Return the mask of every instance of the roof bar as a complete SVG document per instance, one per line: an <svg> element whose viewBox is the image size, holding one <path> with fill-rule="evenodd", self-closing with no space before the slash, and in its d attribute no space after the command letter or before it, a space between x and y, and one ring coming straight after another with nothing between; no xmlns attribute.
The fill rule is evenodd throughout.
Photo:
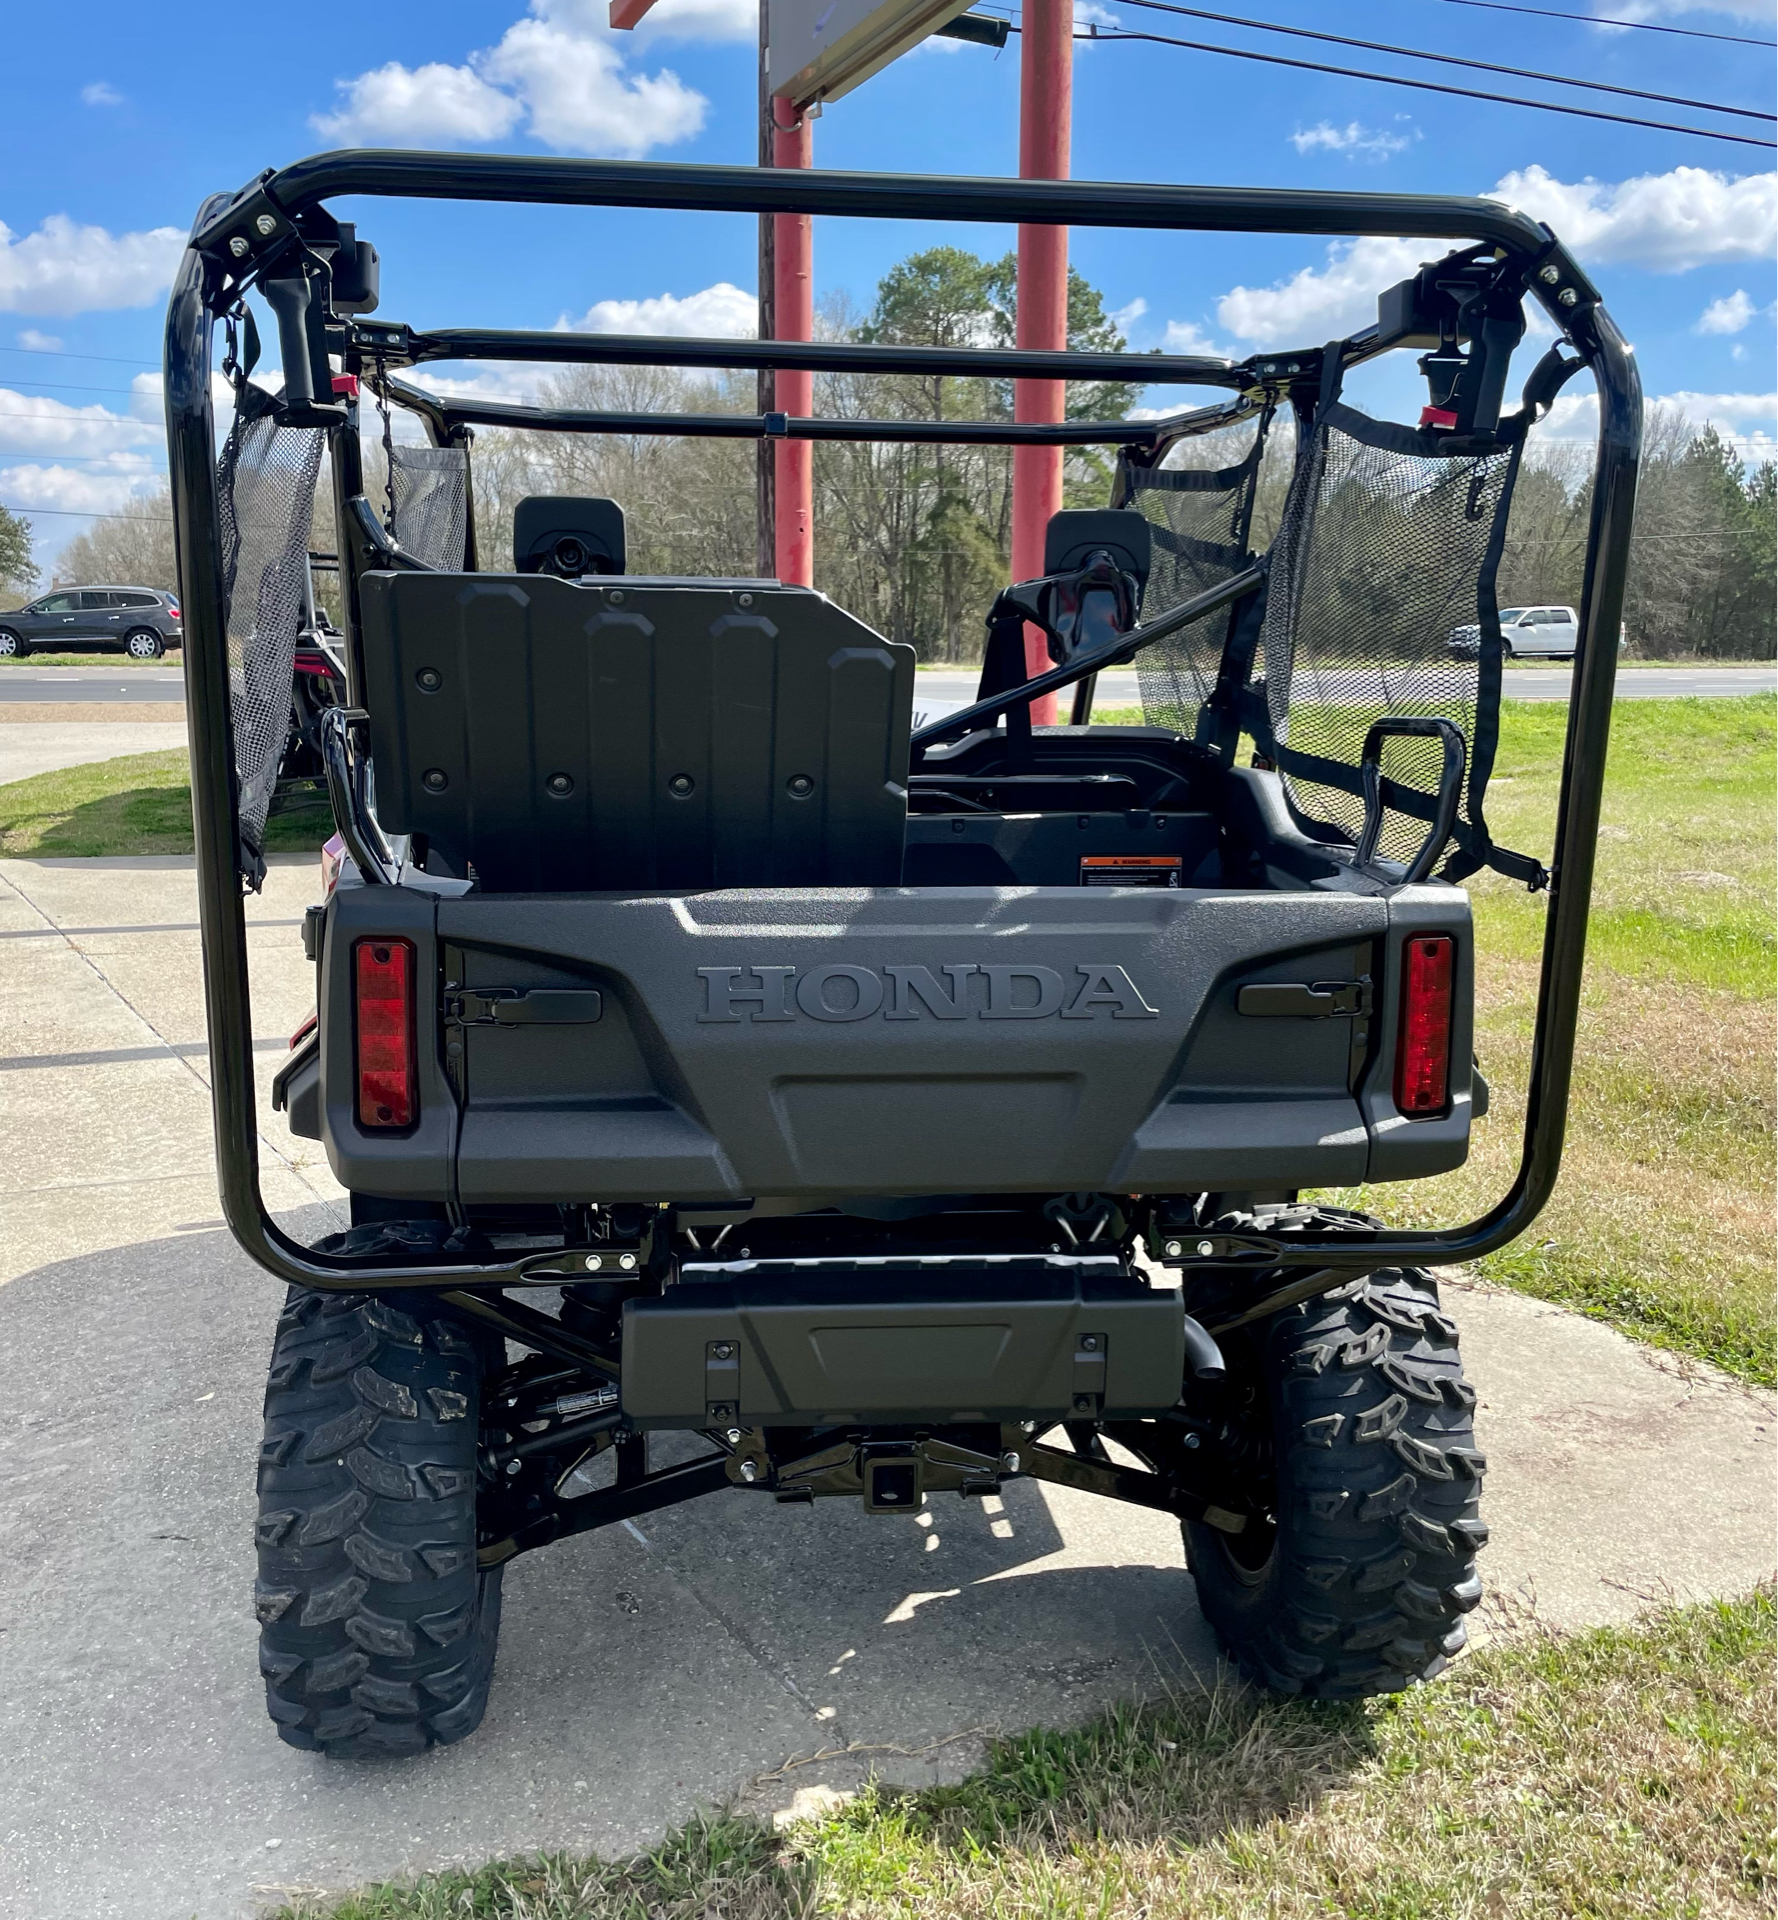
<svg viewBox="0 0 1778 1920"><path fill-rule="evenodd" d="M444 360L502 360L567 364L618 364L986 378L1039 378L1136 384L1197 384L1244 388L1256 378L1252 367L1215 357L977 348L941 348L849 343L584 333L559 330L526 332L458 329L419 333L375 321L358 321L347 335L355 349L374 357L381 351L391 364L416 364Z"/></svg>

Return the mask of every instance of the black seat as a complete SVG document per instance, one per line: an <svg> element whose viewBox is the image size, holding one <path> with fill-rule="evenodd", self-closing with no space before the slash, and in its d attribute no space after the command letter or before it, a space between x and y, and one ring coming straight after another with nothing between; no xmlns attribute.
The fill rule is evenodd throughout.
<svg viewBox="0 0 1778 1920"><path fill-rule="evenodd" d="M911 647L887 642L814 591L765 583L566 580L546 575L371 573L362 582L361 611L378 815L387 832L423 834L451 873L469 867L490 891L697 890L711 887L895 886L901 879L915 655Z"/></svg>
<svg viewBox="0 0 1778 1920"><path fill-rule="evenodd" d="M626 568L626 522L619 504L604 497L533 496L521 500L514 509L513 550L515 569L521 573L548 573L567 578L622 575Z"/></svg>

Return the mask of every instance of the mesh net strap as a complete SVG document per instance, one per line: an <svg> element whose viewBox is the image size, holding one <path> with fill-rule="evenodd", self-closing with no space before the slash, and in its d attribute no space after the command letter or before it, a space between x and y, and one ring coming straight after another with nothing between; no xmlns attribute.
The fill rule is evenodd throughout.
<svg viewBox="0 0 1778 1920"><path fill-rule="evenodd" d="M1296 465L1273 556L1260 648L1264 664L1263 699L1248 710L1262 745L1280 766L1294 810L1322 837L1356 843L1364 824L1360 755L1370 724L1386 715L1448 718L1462 729L1469 747L1468 771L1453 838L1474 864L1518 861L1491 848L1482 806L1497 739L1501 645L1493 584L1518 460L1517 442L1474 453L1440 454L1430 433L1375 420L1335 402L1323 408ZM1432 814L1443 754L1436 739L1396 736L1383 745L1382 770L1389 799L1377 852L1384 860L1407 861L1419 847Z"/></svg>
<svg viewBox="0 0 1778 1920"><path fill-rule="evenodd" d="M463 571L467 540L468 455L465 448L394 446L389 452L393 515L392 534L405 550L431 568L446 571Z"/></svg>
<svg viewBox="0 0 1778 1920"><path fill-rule="evenodd" d="M324 437L322 429L281 427L257 389L243 385L234 423L219 462L218 477L235 761L244 871L255 887L263 873L263 837L281 757L291 725L295 650L305 599L310 521Z"/></svg>
<svg viewBox="0 0 1778 1920"><path fill-rule="evenodd" d="M1123 478L1123 499L1148 519L1152 529L1152 565L1144 597L1143 618L1150 621L1175 606L1222 583L1249 564L1248 539L1267 419L1262 415L1181 443L1177 451L1201 463L1190 467L1126 468ZM1142 704L1147 723L1201 736L1207 729L1206 709L1217 686L1227 640L1239 619L1239 607L1231 613L1198 621L1141 651L1137 665Z"/></svg>

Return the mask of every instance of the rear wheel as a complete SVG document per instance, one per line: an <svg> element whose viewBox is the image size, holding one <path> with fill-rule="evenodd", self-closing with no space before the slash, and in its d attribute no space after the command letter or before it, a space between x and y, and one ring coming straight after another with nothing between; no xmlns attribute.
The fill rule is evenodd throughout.
<svg viewBox="0 0 1778 1920"><path fill-rule="evenodd" d="M165 654L165 644L160 634L154 630L145 628L132 631L125 636L124 647L129 657L142 660L160 659Z"/></svg>
<svg viewBox="0 0 1778 1920"><path fill-rule="evenodd" d="M287 1744L338 1755L409 1754L464 1738L479 1724L486 1706L499 1622L499 1570L479 1571L476 1556L477 1451L482 1357L475 1339L446 1320L427 1317L422 1299L397 1308L386 1299L292 1289L278 1326L267 1389L259 1477L257 1609L268 1710Z"/></svg>
<svg viewBox="0 0 1778 1920"><path fill-rule="evenodd" d="M31 652L31 645L25 637L14 630L0 627L0 658L23 658Z"/></svg>
<svg viewBox="0 0 1778 1920"><path fill-rule="evenodd" d="M1228 1414L1212 1440L1224 1471L1244 1486L1264 1517L1238 1536L1188 1521L1185 1544L1203 1611L1246 1676L1279 1692L1345 1699L1394 1690L1436 1675L1466 1642L1463 1618L1483 1594L1473 1557L1488 1535L1476 1512L1484 1460L1473 1445L1474 1390L1463 1379L1454 1323L1440 1311L1434 1281L1418 1270L1384 1269L1265 1324L1246 1342L1225 1341L1230 1363Z"/></svg>

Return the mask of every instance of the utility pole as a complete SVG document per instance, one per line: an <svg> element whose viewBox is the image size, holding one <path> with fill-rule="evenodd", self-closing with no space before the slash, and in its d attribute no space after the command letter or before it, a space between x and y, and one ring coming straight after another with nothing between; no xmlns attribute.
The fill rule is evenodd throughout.
<svg viewBox="0 0 1778 1920"><path fill-rule="evenodd" d="M813 585L813 442L786 438L773 441L774 467L775 575L784 584ZM773 338L806 342L813 338L813 218L807 214L778 214L773 217ZM785 98L772 98L772 163L779 168L812 166L812 123L806 112ZM778 372L775 381L776 411L805 418L813 413L813 374L806 370Z"/></svg>
<svg viewBox="0 0 1778 1920"><path fill-rule="evenodd" d="M1065 180L1070 175L1073 0L1024 0L1021 43L1020 178ZM1061 350L1067 346L1068 232L1063 226L1021 225L1018 231L1016 337L1020 349ZM1011 570L1014 581L1042 575L1046 527L1063 499L1063 450L1058 447L1018 446L1014 448ZM1057 379L1015 381L1015 419L1024 422L1060 422L1065 416L1066 385ZM1050 666L1045 636L1027 624L1025 636L1029 670L1034 674ZM1034 724L1053 724L1057 714L1054 694L1030 703Z"/></svg>
<svg viewBox="0 0 1778 1920"><path fill-rule="evenodd" d="M762 578L776 577L775 443L763 438L757 444L756 573ZM773 164L774 114L768 67L769 6L760 0L758 44L758 164L762 169ZM774 286L775 280L774 216L762 213L758 217L758 337L762 340L775 338ZM757 373L757 410L762 416L776 409L774 373L768 368Z"/></svg>

